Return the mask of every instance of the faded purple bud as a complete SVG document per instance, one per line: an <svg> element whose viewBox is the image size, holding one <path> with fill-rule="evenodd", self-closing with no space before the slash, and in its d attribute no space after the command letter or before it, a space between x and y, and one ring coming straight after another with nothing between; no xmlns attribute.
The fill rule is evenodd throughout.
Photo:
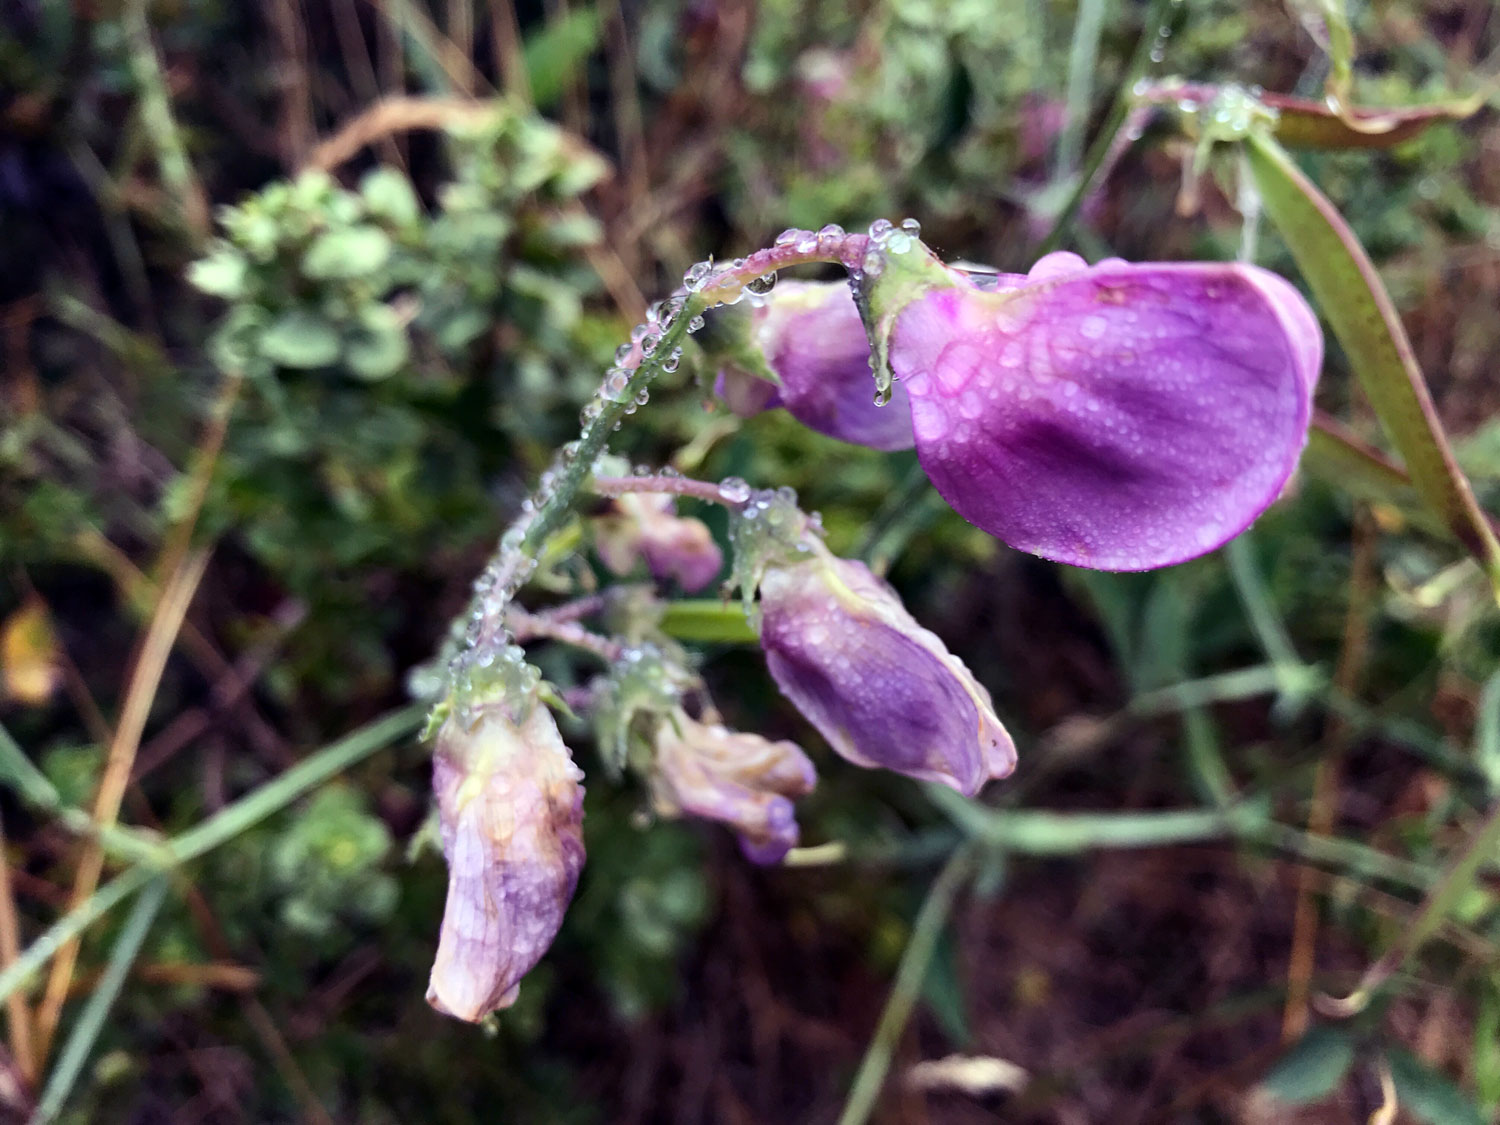
<svg viewBox="0 0 1500 1125"><path fill-rule="evenodd" d="M675 499L669 495L646 493L630 493L617 497L613 502L617 514L604 516L596 521L596 550L607 568L617 575L628 574L642 558L650 572L657 579L675 579L685 591L694 592L711 583L722 569L722 554L707 526L698 519L675 515Z"/></svg>
<svg viewBox="0 0 1500 1125"><path fill-rule="evenodd" d="M1001 274L990 291L928 259L903 272L881 314L890 371L909 391L919 458L936 488L963 517L1014 547L1062 562L1107 570L1141 570L1181 562L1216 548L1245 529L1279 495L1305 445L1314 386L1322 359L1322 337L1313 313L1291 284L1265 270L1242 264L1102 262L1090 268L1076 255L1059 253L1042 258L1024 280Z"/></svg>
<svg viewBox="0 0 1500 1125"><path fill-rule="evenodd" d="M783 281L758 306L749 310L751 340L781 383L779 389L729 363L722 369L715 388L734 412L746 415L782 406L806 426L831 437L885 451L907 449L914 445L910 409L904 390L897 386L892 400L882 407L874 405L875 388L870 365L870 347L864 326L847 284Z"/></svg>
<svg viewBox="0 0 1500 1125"><path fill-rule="evenodd" d="M920 779L942 782L967 795L974 795L988 779L1009 775L1015 764L1014 744L993 710L989 693L940 639L911 617L894 591L860 562L835 558L820 547L803 560L768 566L761 587L762 641L770 672L780 688L839 754L858 765L890 769Z"/></svg>
<svg viewBox="0 0 1500 1125"><path fill-rule="evenodd" d="M428 1002L438 1011L472 1022L515 1001L521 978L535 965L553 941L574 891L585 856L582 834L582 774L573 763L548 709L533 697L523 718L514 721L507 706L486 707L471 728L450 716L439 730L434 757L434 789L439 809L443 850L449 866L449 886L440 937L427 994Z"/></svg>
<svg viewBox="0 0 1500 1125"><path fill-rule="evenodd" d="M722 822L737 831L742 852L755 863L778 863L799 838L792 800L813 791L817 778L812 764L799 747L788 741L772 742L762 737L696 721L680 710L664 718L658 728L651 786L654 807L663 816L691 815Z"/></svg>

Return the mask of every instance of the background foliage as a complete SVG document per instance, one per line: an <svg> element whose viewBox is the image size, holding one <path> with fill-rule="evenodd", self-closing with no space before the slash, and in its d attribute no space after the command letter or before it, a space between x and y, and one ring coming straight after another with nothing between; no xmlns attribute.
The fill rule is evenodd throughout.
<svg viewBox="0 0 1500 1125"><path fill-rule="evenodd" d="M1314 465L1250 534L1220 555L1151 575L1093 575L1015 555L965 524L932 495L913 460L832 444L777 413L743 423L709 410L686 365L618 437L630 459L797 488L838 552L870 558L991 690L1022 751L1018 774L974 805L839 764L777 698L753 649L709 645L704 670L731 722L809 745L824 775L803 816L805 843L841 843L793 869L747 870L724 832L692 824L643 824L644 794L607 783L585 730L565 731L589 773L587 871L557 946L489 1034L435 1017L422 1000L445 885L429 822L427 752L407 736L179 871L61 1112L74 1121L823 1121L842 1105L924 901L934 940L911 1025L876 1039L896 1051L880 1113L897 1121L1246 1120L1368 1115L1394 1085L1407 1121L1486 1121L1500 1105L1500 920L1487 851L1438 932L1352 1020L1320 1016L1311 998L1349 993L1364 968L1412 927L1417 905L1479 826L1500 782L1500 630L1481 573L1399 496L1352 499L1347 478ZM721 0L524 4L398 0L11 2L0 24L0 718L66 807L93 807L114 762L123 822L181 834L407 698L404 676L436 649L502 527L647 303L704 254L741 255L788 227L914 215L941 253L1024 271L1052 230L1145 38L1147 73L1321 97L1329 61L1314 39L1322 4L1165 3L1167 36L1139 3ZM1489 109L1388 148L1301 157L1381 269L1481 500L1499 505L1500 132ZM1119 156L1065 233L1086 256L1231 258L1242 240L1234 158L1185 181L1191 142L1165 118ZM1404 107L1485 90L1500 22L1481 0L1354 4L1357 102ZM83 845L34 800L6 803L0 959L67 911ZM136 916L121 908L87 931L65 1007L31 988L23 1017L61 1011L60 1040L81 1024ZM1371 441L1380 433L1341 352L1331 347L1319 404ZM12 1001L9 1049L17 1120L47 1083L39 1023L21 1044ZM979 1087L913 1064L957 1053L982 1057ZM1258 260L1295 277L1292 257L1268 227Z"/></svg>

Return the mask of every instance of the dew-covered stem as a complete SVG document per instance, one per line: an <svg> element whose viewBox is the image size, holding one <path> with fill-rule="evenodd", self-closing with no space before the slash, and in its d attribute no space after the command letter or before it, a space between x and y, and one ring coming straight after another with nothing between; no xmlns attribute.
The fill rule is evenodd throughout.
<svg viewBox="0 0 1500 1125"><path fill-rule="evenodd" d="M718 483L664 473L622 477L603 477L595 475L588 482L588 489L597 495L612 497L631 493L670 494L738 508L749 496L749 486L734 478Z"/></svg>
<svg viewBox="0 0 1500 1125"><path fill-rule="evenodd" d="M609 637L593 632L575 620L554 617L547 614L534 614L512 605L506 612L506 624L516 642L523 643L533 640L552 640L594 654L609 664L618 661L625 651L625 645Z"/></svg>
<svg viewBox="0 0 1500 1125"><path fill-rule="evenodd" d="M633 330L631 342L622 346L598 393L582 408L580 437L564 445L502 538L497 551L477 580L461 633L447 651L444 705L467 711L498 690L497 675L521 654L507 651L506 608L536 567L536 558L550 535L562 526L611 435L647 397L653 380L677 367L684 339L701 325L704 312L721 304L735 304L748 293L768 292L781 268L823 262L842 265L858 285L869 238L831 225L819 231L787 230L771 246L725 264L699 263L685 274L683 288L651 308L647 322Z"/></svg>

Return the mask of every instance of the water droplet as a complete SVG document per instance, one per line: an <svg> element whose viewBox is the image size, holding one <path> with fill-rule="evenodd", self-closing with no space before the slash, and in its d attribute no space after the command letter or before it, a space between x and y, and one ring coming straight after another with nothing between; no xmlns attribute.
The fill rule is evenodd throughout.
<svg viewBox="0 0 1500 1125"><path fill-rule="evenodd" d="M688 323L687 331L690 333L695 333L703 328L705 323L704 319L702 315L695 315Z"/></svg>
<svg viewBox="0 0 1500 1125"><path fill-rule="evenodd" d="M876 407L885 407L891 401L892 395L892 389L888 386L883 387L877 387L873 397L873 402Z"/></svg>
<svg viewBox="0 0 1500 1125"><path fill-rule="evenodd" d="M755 295L762 295L770 292L776 284L777 278L776 271L762 275L747 282L745 287L748 292Z"/></svg>
<svg viewBox="0 0 1500 1125"><path fill-rule="evenodd" d="M749 500L751 493L751 489L748 483L739 477L729 477L720 482L718 489L721 498L728 503L741 504Z"/></svg>
<svg viewBox="0 0 1500 1125"><path fill-rule="evenodd" d="M921 227L920 222L915 218L909 217L900 222L901 230L911 237L916 238L920 237Z"/></svg>
<svg viewBox="0 0 1500 1125"><path fill-rule="evenodd" d="M774 245L779 247L789 245L797 242L805 236L806 232L798 228L788 228L780 233L774 241Z"/></svg>
<svg viewBox="0 0 1500 1125"><path fill-rule="evenodd" d="M683 281L684 288L689 292L696 292L713 271L713 263L709 261L700 261L688 269L684 274Z"/></svg>
<svg viewBox="0 0 1500 1125"><path fill-rule="evenodd" d="M678 369L681 356L681 348L675 348L668 356L662 360L661 366L663 371L667 373L673 373Z"/></svg>
<svg viewBox="0 0 1500 1125"><path fill-rule="evenodd" d="M868 236L877 243L883 242L891 233L894 229L894 225L890 220L881 218L871 223L868 229Z"/></svg>
<svg viewBox="0 0 1500 1125"><path fill-rule="evenodd" d="M818 240L832 240L844 238L845 233L844 229L838 224L834 223L829 223L818 230L817 234Z"/></svg>

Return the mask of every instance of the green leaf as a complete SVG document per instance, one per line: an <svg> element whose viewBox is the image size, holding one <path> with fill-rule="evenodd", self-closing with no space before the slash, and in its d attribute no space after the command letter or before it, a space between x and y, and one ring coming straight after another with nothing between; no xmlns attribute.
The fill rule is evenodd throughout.
<svg viewBox="0 0 1500 1125"><path fill-rule="evenodd" d="M1353 1064L1355 1054L1354 1040L1342 1028L1316 1027L1308 1032L1285 1052L1262 1081L1261 1086L1277 1100L1287 1104L1302 1104L1316 1101L1333 1092Z"/></svg>
<svg viewBox="0 0 1500 1125"><path fill-rule="evenodd" d="M972 1039L967 1014L967 992L960 970L956 946L950 935L945 935L939 939L933 958L923 982L922 997L952 1043L959 1047L966 1047Z"/></svg>
<svg viewBox="0 0 1500 1125"><path fill-rule="evenodd" d="M368 275L384 265L391 251L391 241L385 233L375 226L363 224L326 231L315 238L303 256L302 264L305 275L315 279L347 279Z"/></svg>
<svg viewBox="0 0 1500 1125"><path fill-rule="evenodd" d="M409 180L398 170L388 167L381 167L373 170L362 178L359 189L370 213L403 228L418 221L421 216L421 206Z"/></svg>
<svg viewBox="0 0 1500 1125"><path fill-rule="evenodd" d="M260 335L258 342L259 351L266 359L285 367L303 369L322 367L334 362L340 354L340 337L333 325L324 318L305 310L296 309L282 314Z"/></svg>
<svg viewBox="0 0 1500 1125"><path fill-rule="evenodd" d="M594 8L581 8L550 22L543 30L529 37L524 45L524 59L534 102L538 108L546 108L555 103L579 71L583 63L598 45L601 21Z"/></svg>
<svg viewBox="0 0 1500 1125"><path fill-rule="evenodd" d="M242 254L227 246L216 250L207 257L191 264L188 271L188 280L193 286L206 293L229 300L237 299L245 294L248 268L246 261Z"/></svg>
<svg viewBox="0 0 1500 1125"><path fill-rule="evenodd" d="M1341 114L1331 110L1327 102L1266 93L1259 100L1279 113L1274 128L1277 140L1292 148L1321 149L1388 149L1416 136L1432 125L1460 121L1472 116L1484 103L1482 98L1474 97L1420 106L1392 108L1378 107L1350 107Z"/></svg>
<svg viewBox="0 0 1500 1125"><path fill-rule="evenodd" d="M1387 1055L1400 1107L1413 1118L1428 1125L1484 1125L1489 1119L1466 1093L1445 1076L1431 1069L1403 1049L1391 1049Z"/></svg>
<svg viewBox="0 0 1500 1125"><path fill-rule="evenodd" d="M1334 207L1271 137L1251 134L1243 149L1266 211L1279 228L1382 423L1401 456L1419 494L1485 568L1500 592L1500 544L1454 457L1409 340L1390 297L1362 246Z"/></svg>
<svg viewBox="0 0 1500 1125"><path fill-rule="evenodd" d="M407 361L410 350L409 339L399 317L388 305L373 305L364 310L361 316L361 324L345 346L344 359L352 373L362 379L374 381L386 378L398 371Z"/></svg>

